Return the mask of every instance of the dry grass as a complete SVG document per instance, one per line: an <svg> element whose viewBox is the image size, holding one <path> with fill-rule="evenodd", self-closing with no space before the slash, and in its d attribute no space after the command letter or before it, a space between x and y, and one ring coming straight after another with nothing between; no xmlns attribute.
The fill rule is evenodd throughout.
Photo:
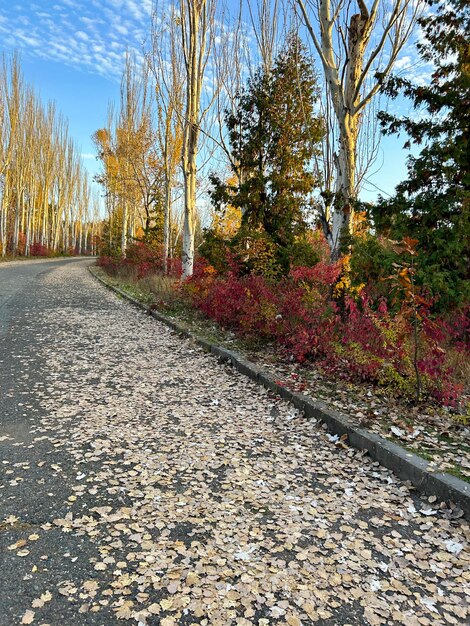
<svg viewBox="0 0 470 626"><path fill-rule="evenodd" d="M464 385L466 391L470 391L470 361L467 353L463 351L459 351L454 348L447 348L447 360L454 373L455 380Z"/></svg>
<svg viewBox="0 0 470 626"><path fill-rule="evenodd" d="M142 289L147 290L153 294L155 298L155 303L159 308L170 309L174 309L179 307L184 304L186 300L178 279L159 274L155 274L144 278L139 281L139 285Z"/></svg>

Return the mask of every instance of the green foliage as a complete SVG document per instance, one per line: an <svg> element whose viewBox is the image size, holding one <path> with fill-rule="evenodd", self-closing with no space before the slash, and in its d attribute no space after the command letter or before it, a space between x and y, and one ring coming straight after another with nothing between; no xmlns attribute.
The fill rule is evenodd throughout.
<svg viewBox="0 0 470 626"><path fill-rule="evenodd" d="M274 279L282 273L282 266L280 262L281 256L285 253L285 249L280 249L266 231L261 228L256 230L247 228L244 224L232 242L232 249L239 266L244 273L261 275L268 279Z"/></svg>
<svg viewBox="0 0 470 626"><path fill-rule="evenodd" d="M148 212L145 227L142 231L137 234L136 239L156 248L159 246L163 245L164 233L164 217L163 210L160 203L156 203L152 206L152 210Z"/></svg>
<svg viewBox="0 0 470 626"><path fill-rule="evenodd" d="M286 43L286 48L277 58L271 72L267 73L260 69L239 96L235 113L227 113L226 118L230 141L233 181L225 182L215 175L212 176L213 189L210 197L217 211L229 205L242 210L242 227L236 245L252 237L274 244L276 261L281 271L287 272L290 264L291 250L300 234L306 229L306 214L311 207L313 190L317 182L312 171L311 161L324 132L322 119L313 110L318 95L315 75L312 69L312 61L297 36L291 34ZM252 254L246 248L245 256Z"/></svg>
<svg viewBox="0 0 470 626"><path fill-rule="evenodd" d="M393 272L393 263L397 262L398 256L386 239L368 233L364 236L352 238L352 254L350 262L350 278L352 286L357 286L365 283L369 292L375 297L383 296L388 298L390 289L388 284L384 282Z"/></svg>
<svg viewBox="0 0 470 626"><path fill-rule="evenodd" d="M122 210L118 207L114 212L112 216L103 221L102 236L99 251L101 256L120 256L121 252L122 222Z"/></svg>
<svg viewBox="0 0 470 626"><path fill-rule="evenodd" d="M292 267L311 267L323 260L320 247L319 245L315 245L316 243L310 233L303 232L295 238L289 249L289 262Z"/></svg>
<svg viewBox="0 0 470 626"><path fill-rule="evenodd" d="M203 241L198 250L200 256L204 258L210 265L214 267L217 271L222 273L226 267L226 260L229 249L229 243L223 236L216 232L212 227L204 231Z"/></svg>
<svg viewBox="0 0 470 626"><path fill-rule="evenodd" d="M418 46L423 59L433 62L435 68L430 83L425 86L417 86L406 79L394 77L387 83L386 92L394 98L401 92L412 100L414 108L427 112L428 117L398 118L382 112L381 119L385 133L406 132L409 136L408 144L425 144L418 157L409 157L408 178L398 186L394 197L388 200L381 199L372 212L377 231L396 240L408 236L419 240L416 281L428 287L437 298L441 308L457 305L468 300L470 293L469 280L470 252L470 150L469 144L470 110L470 46L468 42L470 27L470 8L466 0L451 0L447 3L430 3L437 11L421 19L421 26L426 35L426 41Z"/></svg>

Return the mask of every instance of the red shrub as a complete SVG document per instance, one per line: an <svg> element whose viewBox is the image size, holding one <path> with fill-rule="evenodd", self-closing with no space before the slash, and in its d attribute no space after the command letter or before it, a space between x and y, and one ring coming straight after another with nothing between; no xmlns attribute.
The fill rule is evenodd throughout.
<svg viewBox="0 0 470 626"><path fill-rule="evenodd" d="M435 326L443 332L444 336L448 338L452 346L460 352L470 352L470 305L466 305L460 310L454 311L451 317L447 319L437 319Z"/></svg>
<svg viewBox="0 0 470 626"><path fill-rule="evenodd" d="M114 258L109 256L100 256L97 261L97 265L102 268L109 274L115 276L120 265L118 261Z"/></svg>
<svg viewBox="0 0 470 626"><path fill-rule="evenodd" d="M258 274L240 275L240 265L236 256L228 254L225 274L220 274L202 258L196 260L193 276L184 283L184 288L194 306L221 325L251 339L273 342L287 359L302 362L315 361L328 375L353 381L365 381L385 386L397 393L409 397L414 397L416 387L414 326L416 321L418 347L416 366L421 374L423 390L445 404L454 405L463 390L453 381L453 374L445 348L452 346L463 352L469 348L469 307L449 320L432 320L429 300L420 298L417 312L404 302L399 313L391 313L384 298L374 299L364 291L356 298L346 294L339 304L332 295L341 273L341 264L322 261L311 267L294 267L288 276L275 281ZM156 250L143 243L129 245L126 259L120 260L102 256L97 263L112 275L130 268L138 278L163 272L162 250ZM174 277L181 276L181 259L173 259L168 272Z"/></svg>
<svg viewBox="0 0 470 626"><path fill-rule="evenodd" d="M38 242L36 242L30 245L30 247L29 252L30 256L34 256L45 257L52 256L52 251L46 246Z"/></svg>
<svg viewBox="0 0 470 626"><path fill-rule="evenodd" d="M128 246L125 259L107 256L101 256L96 264L102 267L109 273L115 275L121 270L130 270L135 275L137 279L141 279L149 275L163 273L164 269L163 248L156 249L142 242L136 242ZM168 275L174 277L179 277L181 274L181 259L177 258L168 260Z"/></svg>
<svg viewBox="0 0 470 626"><path fill-rule="evenodd" d="M414 353L413 324L407 310L391 315L383 298L375 302L364 292L357 299L347 296L341 309L332 298L332 291L341 271L338 264L319 263L313 267L299 267L292 270L289 276L276 282L267 280L261 275L240 276L233 270L218 276L216 270L202 260L195 269L194 275L185 285L194 305L209 317L225 327L234 330L247 337L275 342L287 358L300 362L315 361L327 372L337 377L385 385L406 396L413 396L416 380L413 361ZM420 311L419 354L417 365L425 383L425 390L443 402L453 404L462 389L451 382L452 372L447 363L446 354L441 345L450 334L444 324L432 322L425 309ZM460 330L456 335L462 344L462 335L469 336ZM459 327L466 329L466 322L460 321Z"/></svg>

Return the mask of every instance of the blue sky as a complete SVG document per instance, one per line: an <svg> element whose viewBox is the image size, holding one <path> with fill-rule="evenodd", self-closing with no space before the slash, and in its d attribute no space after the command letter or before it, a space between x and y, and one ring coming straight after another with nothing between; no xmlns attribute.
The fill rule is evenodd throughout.
<svg viewBox="0 0 470 626"><path fill-rule="evenodd" d="M41 0L31 1L20 0L0 5L0 52L19 51L26 80L33 84L44 100L53 99L60 110L69 120L71 134L81 147L85 165L93 175L99 167L93 156L94 148L91 138L92 133L106 122L108 101L118 102L120 78L126 49L135 50L139 55L149 36L152 0L55 0ZM379 172L369 175L369 181L390 194L394 187L405 175L405 152L401 149L404 139L385 138L382 143L378 165L383 164ZM367 185L362 195L364 199L373 199L378 192L373 185ZM400 63L405 70L410 65L413 53L408 50L403 53Z"/></svg>
<svg viewBox="0 0 470 626"><path fill-rule="evenodd" d="M85 164L92 174L99 169L95 159L91 134L105 123L109 101L118 101L119 85L126 48L140 52L148 34L152 4L151 0L56 0L38 0L30 2L20 1L0 4L0 51L8 53L18 50L26 80L33 85L44 100L54 100L60 110L69 120L71 134L81 147Z"/></svg>

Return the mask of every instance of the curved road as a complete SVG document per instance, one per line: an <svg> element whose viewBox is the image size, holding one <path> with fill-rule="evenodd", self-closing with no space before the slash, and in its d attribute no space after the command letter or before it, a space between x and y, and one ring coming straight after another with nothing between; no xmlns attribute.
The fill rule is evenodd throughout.
<svg viewBox="0 0 470 626"><path fill-rule="evenodd" d="M448 510L419 500L390 473L356 451L334 447L324 432L278 399L105 290L87 273L88 260L62 260L0 266L0 625L96 626L122 624L171 626L177 624L327 626L380 625L433 626L468 623L469 563L467 521L448 518Z"/></svg>

